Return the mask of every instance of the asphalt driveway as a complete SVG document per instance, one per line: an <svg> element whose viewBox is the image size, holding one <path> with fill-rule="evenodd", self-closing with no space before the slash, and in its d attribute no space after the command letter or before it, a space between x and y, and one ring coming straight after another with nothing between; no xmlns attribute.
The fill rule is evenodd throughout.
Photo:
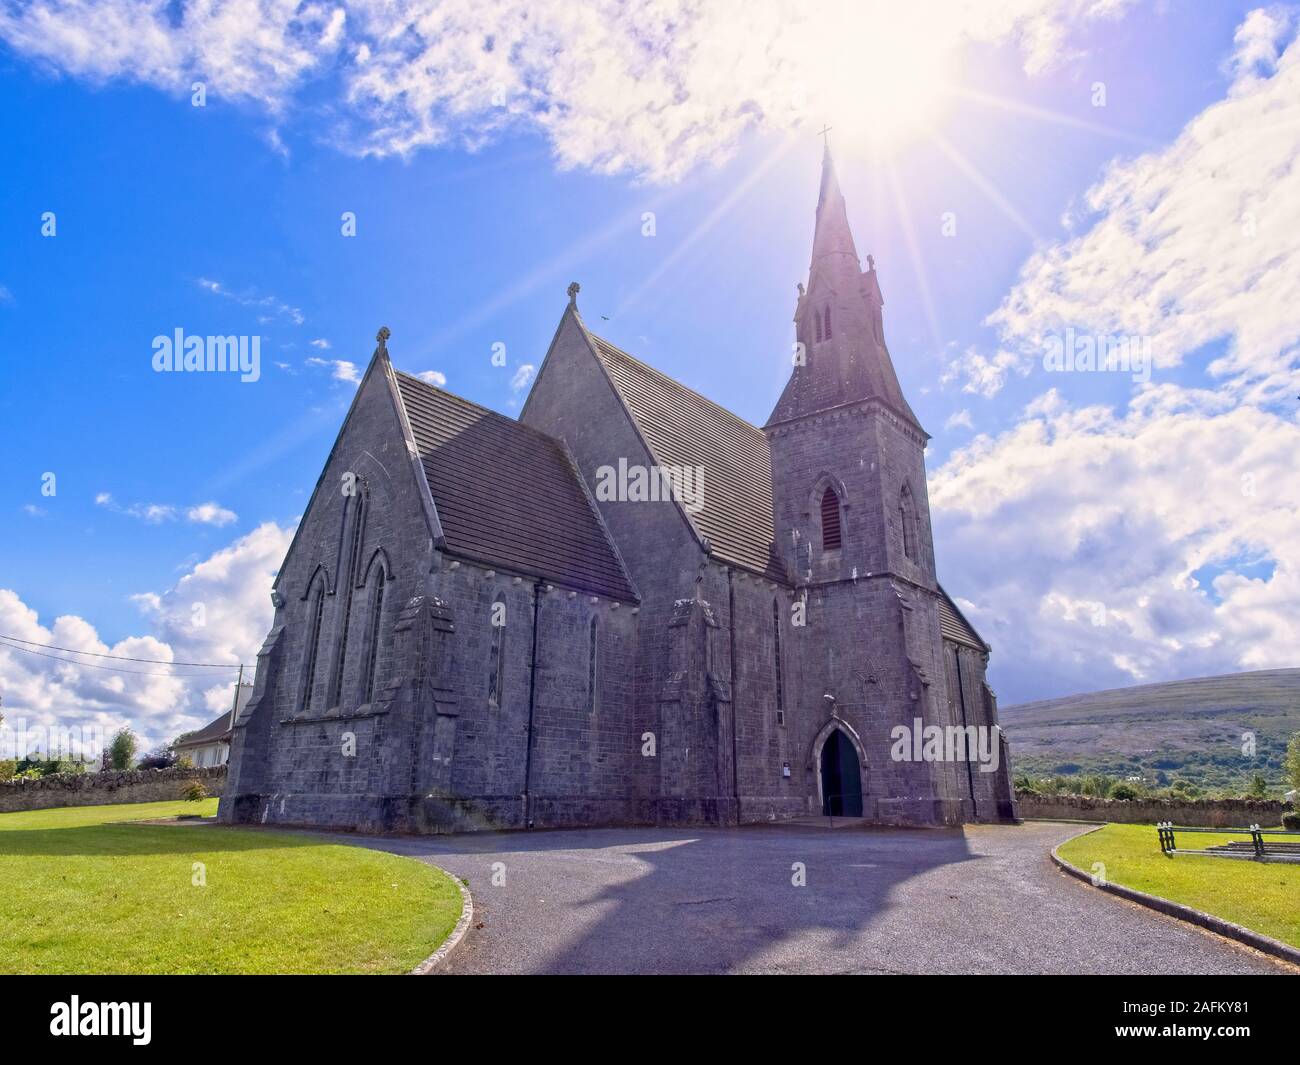
<svg viewBox="0 0 1300 1065"><path fill-rule="evenodd" d="M1047 857L1051 847L1082 831L1078 825L1036 823L1019 826L973 826L960 830L825 829L794 827L597 829L412 838L347 837L351 841L431 862L468 881L476 906L475 925L443 966L444 971L460 973L1289 973L1295 969L1206 932L1093 889L1058 872Z"/></svg>

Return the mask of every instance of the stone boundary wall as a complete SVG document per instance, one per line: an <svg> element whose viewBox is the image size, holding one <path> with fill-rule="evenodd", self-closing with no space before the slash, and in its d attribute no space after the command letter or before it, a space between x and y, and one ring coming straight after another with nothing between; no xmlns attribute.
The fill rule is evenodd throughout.
<svg viewBox="0 0 1300 1065"><path fill-rule="evenodd" d="M1282 814L1291 808L1288 804L1278 800L1214 799L1181 801L1153 799L1120 800L1068 795L1049 796L1018 790L1015 797L1021 818L1046 818L1105 822L1156 824L1160 820L1190 827L1245 828L1253 824L1274 828L1280 824Z"/></svg>
<svg viewBox="0 0 1300 1065"><path fill-rule="evenodd" d="M0 813L63 807L180 800L183 785L189 780L200 780L212 797L221 795L226 781L227 766L119 771L80 774L52 775L37 779L0 782Z"/></svg>

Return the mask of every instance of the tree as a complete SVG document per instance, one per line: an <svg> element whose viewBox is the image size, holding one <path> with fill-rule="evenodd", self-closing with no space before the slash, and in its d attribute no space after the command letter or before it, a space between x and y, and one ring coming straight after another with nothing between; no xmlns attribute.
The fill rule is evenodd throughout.
<svg viewBox="0 0 1300 1065"><path fill-rule="evenodd" d="M164 769L174 766L178 759L170 746L162 746L142 757L137 768L144 769Z"/></svg>
<svg viewBox="0 0 1300 1065"><path fill-rule="evenodd" d="M1288 745L1284 763L1284 767L1292 787L1300 789L1300 732L1296 732L1291 738Z"/></svg>
<svg viewBox="0 0 1300 1065"><path fill-rule="evenodd" d="M132 731L128 728L124 727L115 734L110 745L110 765L115 770L127 770L131 768L138 748L138 740Z"/></svg>
<svg viewBox="0 0 1300 1065"><path fill-rule="evenodd" d="M1252 798L1265 798L1267 795L1267 781L1262 773L1256 772L1253 776L1250 783L1248 791L1248 796Z"/></svg>

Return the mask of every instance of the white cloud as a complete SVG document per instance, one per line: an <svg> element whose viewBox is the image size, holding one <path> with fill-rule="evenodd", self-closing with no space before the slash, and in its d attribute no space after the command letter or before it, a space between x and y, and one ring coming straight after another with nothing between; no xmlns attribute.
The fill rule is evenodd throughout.
<svg viewBox="0 0 1300 1065"><path fill-rule="evenodd" d="M949 416L945 423L944 428L950 430L959 427L969 429L973 429L973 420L969 409L962 409Z"/></svg>
<svg viewBox="0 0 1300 1065"><path fill-rule="evenodd" d="M187 520L197 523L214 525L219 527L237 521L238 517L236 513L211 501L188 508L186 512Z"/></svg>
<svg viewBox="0 0 1300 1065"><path fill-rule="evenodd" d="M446 375L440 371L434 370L419 372L416 376L425 382L440 388L445 387L447 380Z"/></svg>
<svg viewBox="0 0 1300 1065"><path fill-rule="evenodd" d="M896 87L878 73L880 67L942 69L968 44L1015 44L1032 72L1072 53L1066 41L1075 25L1124 11L1131 0L921 0L904 6L889 0L828 0L811 6L798 0L715 0L695 5L657 0L597 0L584 4L522 0L403 0L315 0L205 0L175 5L153 0L12 0L0 9L0 36L16 51L65 72L99 81L122 77L188 97L192 79L208 82L210 97L253 99L275 115L286 112L311 78L313 92L330 92L323 108L337 148L352 154L393 155L455 140L474 146L511 127L533 129L548 137L558 164L672 180L702 162L723 158L750 127L786 131L819 120L847 101L882 97Z"/></svg>
<svg viewBox="0 0 1300 1065"><path fill-rule="evenodd" d="M535 365L528 363L520 364L511 379L510 386L512 392L518 393L527 388L533 377L535 370Z"/></svg>
<svg viewBox="0 0 1300 1065"><path fill-rule="evenodd" d="M1015 699L1174 677L1295 665L1300 623L1292 605L1300 599L1300 489L1294 474L1300 424L1277 413L1224 401L1223 394L1164 385L1145 388L1122 414L1106 406L1070 407L1054 390L1029 405L1021 422L997 437L979 436L935 473L929 490L943 566L958 592L974 602L971 617L995 648L995 674L1010 682ZM1192 575L1206 566L1214 578L1201 587ZM1104 626L1092 622L1097 608L1105 607Z"/></svg>
<svg viewBox="0 0 1300 1065"><path fill-rule="evenodd" d="M261 295L252 289L235 292L228 288L220 281L202 277L196 279L196 285L208 292L233 301L241 306L259 311L258 321L263 324L271 322L278 317L286 320L295 325L302 325L305 320L305 314L298 308L290 305L273 295Z"/></svg>
<svg viewBox="0 0 1300 1065"><path fill-rule="evenodd" d="M1231 69L1236 73L1225 99L1196 116L1167 148L1112 165L1085 199L1096 220L1084 234L1036 253L1024 266L1017 283L990 320L999 330L1004 351L1014 353L998 380L976 359L963 369L969 391L997 392L1012 362L1024 373L1042 358L1044 338L1071 327L1082 334L1149 337L1157 377L1207 345L1222 344L1208 370L1244 398L1265 402L1292 395L1300 346L1300 203L1293 178L1300 166L1300 45L1294 38L1294 22L1285 13L1270 9L1253 12L1238 29Z"/></svg>
<svg viewBox="0 0 1300 1065"><path fill-rule="evenodd" d="M332 371L331 376L337 381L349 383L359 383L361 379L361 372L357 364L346 360L329 360L316 357L310 357L305 360L306 365L314 367L329 367Z"/></svg>
<svg viewBox="0 0 1300 1065"><path fill-rule="evenodd" d="M162 662L186 661L231 662L230 672L138 663L46 651L58 657L79 659L75 665L0 642L0 681L3 685L6 725L15 731L22 722L28 727L99 728L106 737L125 724L135 729L147 749L203 725L230 703L238 662L252 664L273 614L268 590L286 551L294 529L266 523L194 567L167 591L133 596L150 621L151 632L107 644L88 620L66 614L45 625L14 589L0 589L0 633L33 643Z"/></svg>
<svg viewBox="0 0 1300 1065"><path fill-rule="evenodd" d="M1001 331L1000 355L987 360L970 351L951 368L971 392L995 393L1009 372L1031 373L1042 355L1042 337L1070 327L1095 334L1150 337L1156 368L1150 383L1135 385L1126 407L1073 404L1067 393L1078 377L1064 373L1000 436L981 435L953 455L933 478L930 497L943 566L995 648L993 672L1013 700L1155 680L1297 664L1300 625L1300 482L1294 474L1300 427L1294 408L1296 355L1300 345L1300 204L1292 177L1300 166L1300 49L1290 13L1262 8L1242 21L1227 68L1234 78L1225 98L1193 119L1168 148L1112 166L1086 199L1093 214L1081 236L1035 252L993 320ZM1172 383L1160 374L1211 344L1215 353L1204 388Z"/></svg>
<svg viewBox="0 0 1300 1065"><path fill-rule="evenodd" d="M24 512L33 517L42 517L46 516L48 512L44 509L34 504L24 504L22 508Z"/></svg>
<svg viewBox="0 0 1300 1065"><path fill-rule="evenodd" d="M127 507L123 512L152 524L156 524L173 520L176 516L176 510L174 506L163 504L151 503L149 504L133 504Z"/></svg>
<svg viewBox="0 0 1300 1065"><path fill-rule="evenodd" d="M310 345L320 350L327 350L331 348L331 344L327 339L321 338L310 340Z"/></svg>

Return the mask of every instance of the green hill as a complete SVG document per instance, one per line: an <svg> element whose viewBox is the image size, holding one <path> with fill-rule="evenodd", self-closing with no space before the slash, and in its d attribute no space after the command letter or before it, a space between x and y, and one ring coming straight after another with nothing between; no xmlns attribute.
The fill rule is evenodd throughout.
<svg viewBox="0 0 1300 1065"><path fill-rule="evenodd" d="M1300 668L1249 672L1108 690L999 708L1000 719L1010 743L1014 772L1035 777L1099 772L1119 778L1139 777L1150 786L1162 786L1181 778L1205 790L1242 792L1256 772L1263 772L1275 797L1285 790L1282 762L1288 738L1300 730ZM1254 757L1242 752L1248 732L1255 737Z"/></svg>

